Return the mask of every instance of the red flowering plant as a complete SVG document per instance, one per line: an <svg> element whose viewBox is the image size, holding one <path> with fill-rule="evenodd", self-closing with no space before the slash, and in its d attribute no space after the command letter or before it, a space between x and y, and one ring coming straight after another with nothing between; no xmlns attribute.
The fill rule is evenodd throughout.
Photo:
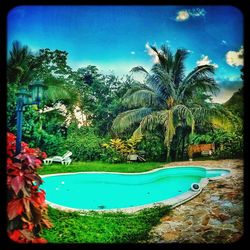
<svg viewBox="0 0 250 250"><path fill-rule="evenodd" d="M27 143L21 142L21 153L15 156L16 144L16 139L15 135L11 133L7 133L7 206L8 226L7 230L9 238L18 243L45 243L48 241L38 236L43 227L50 228L52 225L48 219L47 210L47 206L45 202L45 192L38 188L42 182L41 178L36 172L39 167L41 167L41 160L46 157L46 153L42 152L37 148L29 148Z"/></svg>

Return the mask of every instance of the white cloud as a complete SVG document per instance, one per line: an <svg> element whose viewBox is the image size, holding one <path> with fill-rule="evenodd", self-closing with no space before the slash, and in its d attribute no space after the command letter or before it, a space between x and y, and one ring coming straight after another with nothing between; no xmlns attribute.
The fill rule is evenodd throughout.
<svg viewBox="0 0 250 250"><path fill-rule="evenodd" d="M177 12L177 15L175 20L179 22L182 22L187 20L187 18L188 20L190 16L187 10L181 10Z"/></svg>
<svg viewBox="0 0 250 250"><path fill-rule="evenodd" d="M135 55L135 52L133 51L129 52L133 55Z"/></svg>
<svg viewBox="0 0 250 250"><path fill-rule="evenodd" d="M187 52L191 54L195 53L194 52L194 51L188 49Z"/></svg>
<svg viewBox="0 0 250 250"><path fill-rule="evenodd" d="M226 61L229 65L233 67L234 66L243 66L243 61L244 49L242 45L240 49L238 50L240 51L228 51L226 54Z"/></svg>
<svg viewBox="0 0 250 250"><path fill-rule="evenodd" d="M203 9L197 8L192 8L194 9L185 10L181 10L177 12L177 15L175 19L176 21L181 22L188 20L191 17L198 17L205 16L206 10L202 8Z"/></svg>
<svg viewBox="0 0 250 250"><path fill-rule="evenodd" d="M196 17L205 16L206 13L205 9L201 8L203 9L198 8L194 8L189 10L188 11L189 15L193 17Z"/></svg>
<svg viewBox="0 0 250 250"><path fill-rule="evenodd" d="M148 56L149 54L152 58L154 63L159 63L159 59L156 52L151 48L148 42L147 42L145 46L145 47L147 50Z"/></svg>
<svg viewBox="0 0 250 250"><path fill-rule="evenodd" d="M207 65L211 65L215 67L216 68L218 68L218 64L212 64L212 60L209 59L208 56L202 55L200 60L199 60L196 62L197 66Z"/></svg>

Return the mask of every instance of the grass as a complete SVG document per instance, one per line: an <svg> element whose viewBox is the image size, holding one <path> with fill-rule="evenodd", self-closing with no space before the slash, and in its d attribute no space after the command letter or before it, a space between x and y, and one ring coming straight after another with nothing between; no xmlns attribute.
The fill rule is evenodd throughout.
<svg viewBox="0 0 250 250"><path fill-rule="evenodd" d="M162 165L166 163L162 162L158 162L126 163L116 164L97 161L93 161L91 162L75 162L67 166L57 163L50 165L43 165L43 167L42 168L38 170L38 174L42 175L47 174L61 173L70 172L93 171L115 172L141 172L148 171L153 169L162 167Z"/></svg>
<svg viewBox="0 0 250 250"><path fill-rule="evenodd" d="M48 211L48 215L54 227L50 229L43 229L41 236L48 240L49 243L132 243L145 242L149 236L149 232L153 226L159 223L160 218L170 212L170 207L166 206L162 207L156 207L142 210L133 214L129 214L120 212L112 213L98 213L94 211L82 214L78 212L65 212L49 207ZM70 172L95 171L116 172L143 172L162 167L164 163L156 162L132 163L113 164L99 161L95 161L91 162L75 162L67 166L60 164L53 164L48 166L44 165L38 172L40 175L47 174Z"/></svg>
<svg viewBox="0 0 250 250"><path fill-rule="evenodd" d="M41 236L48 240L49 243L146 243L146 241L149 237L149 232L153 226L159 223L161 217L170 212L170 208L167 206L160 207L148 208L133 214L128 214L119 212L98 214L97 212L89 212L81 215L79 212L66 212L57 210L53 208L49 207L48 214L50 219L54 226L52 229L43 229Z"/></svg>

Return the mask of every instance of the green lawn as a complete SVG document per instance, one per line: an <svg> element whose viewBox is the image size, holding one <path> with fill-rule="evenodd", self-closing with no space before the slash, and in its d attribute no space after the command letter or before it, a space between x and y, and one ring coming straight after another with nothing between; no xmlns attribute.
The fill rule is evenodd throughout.
<svg viewBox="0 0 250 250"><path fill-rule="evenodd" d="M165 206L163 207L156 207L139 211L133 214L129 214L120 212L112 213L105 213L89 212L82 214L78 212L65 212L49 207L48 212L49 217L54 226L52 229L43 229L41 236L48 240L48 242L55 243L133 243L144 242L147 240L149 232L153 226L159 223L160 218L169 213L171 207ZM65 166L61 164L53 164L49 166L44 166L39 170L39 174L47 174L69 172L92 171L137 172L143 172L162 167L163 163L156 162L134 163L113 164L95 161L97 162L75 162L68 166Z"/></svg>
<svg viewBox="0 0 250 250"><path fill-rule="evenodd" d="M149 236L148 234L152 227L159 223L160 218L169 213L170 208L166 206L164 207L156 207L142 210L133 214L126 214L120 212L99 214L96 212L89 212L81 215L77 212L63 212L49 207L49 217L54 226L52 229L43 229L41 236L48 240L49 243L141 243L145 243Z"/></svg>
<svg viewBox="0 0 250 250"><path fill-rule="evenodd" d="M125 163L117 164L109 163L98 161L94 161L92 162L74 162L71 164L67 166L57 163L47 166L45 165L44 164L42 168L38 170L38 173L42 175L45 174L61 173L70 172L93 171L97 171L116 172L141 172L148 171L153 169L162 167L162 165L166 163L162 162L152 162L130 163Z"/></svg>

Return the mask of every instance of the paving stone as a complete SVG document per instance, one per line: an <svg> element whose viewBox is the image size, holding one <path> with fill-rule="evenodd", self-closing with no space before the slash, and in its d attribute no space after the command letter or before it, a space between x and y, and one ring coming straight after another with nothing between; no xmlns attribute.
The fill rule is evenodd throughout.
<svg viewBox="0 0 250 250"><path fill-rule="evenodd" d="M150 233L150 238L148 242L159 243L170 243L174 242L183 243L228 243L235 242L240 239L243 234L243 160L221 160L219 161L205 161L181 162L168 164L167 166L185 165L186 166L191 165L220 168L228 168L232 170L232 177L210 181L208 184L197 197L173 209L170 215L164 216L161 220L160 224L153 228Z"/></svg>

